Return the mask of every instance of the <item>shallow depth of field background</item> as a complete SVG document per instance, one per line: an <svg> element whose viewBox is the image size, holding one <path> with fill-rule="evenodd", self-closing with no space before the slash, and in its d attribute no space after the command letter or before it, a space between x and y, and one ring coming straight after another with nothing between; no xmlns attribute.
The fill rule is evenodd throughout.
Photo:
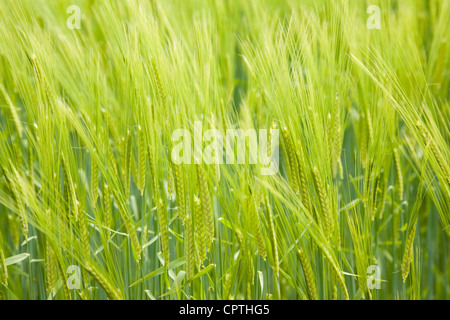
<svg viewBox="0 0 450 320"><path fill-rule="evenodd" d="M448 299L450 295L450 102L450 1L389 0L365 1L227 0L113 1L86 0L1 0L0 11L0 299ZM203 129L257 129L280 130L280 168L276 175L260 175L261 164L174 164L171 159L173 131L182 127L193 133L194 121L202 121ZM379 29L369 28L376 17L368 8L373 4L380 8ZM74 22L73 4L80 9L80 29L67 27Z"/></svg>

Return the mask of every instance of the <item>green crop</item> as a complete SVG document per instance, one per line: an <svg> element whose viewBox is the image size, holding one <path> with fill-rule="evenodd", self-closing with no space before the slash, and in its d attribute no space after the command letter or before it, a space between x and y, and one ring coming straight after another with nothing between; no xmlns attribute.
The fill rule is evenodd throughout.
<svg viewBox="0 0 450 320"><path fill-rule="evenodd" d="M363 1L229 0L110 1L90 0L1 0L0 11L0 299L446 299L450 298L450 1L390 0ZM210 142L204 140L195 148L196 122L204 131L215 128L224 135L229 129L268 130L268 141L279 131L279 169L274 175L260 175L264 164L251 162L249 154L252 145L247 144L245 162L199 163ZM192 163L174 161L172 151L177 144L172 135L179 128L192 133ZM379 28L372 28L368 20L379 18ZM368 9L372 4L380 8L379 15Z"/></svg>

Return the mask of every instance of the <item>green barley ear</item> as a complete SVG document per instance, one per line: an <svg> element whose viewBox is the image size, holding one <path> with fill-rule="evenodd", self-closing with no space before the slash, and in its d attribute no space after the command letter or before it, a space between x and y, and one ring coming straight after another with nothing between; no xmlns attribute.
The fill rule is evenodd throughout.
<svg viewBox="0 0 450 320"><path fill-rule="evenodd" d="M299 190L298 173L298 166L296 153L295 151L293 142L291 136L286 126L282 130L282 136L283 134L285 148L287 153L288 163L290 170L291 181L292 187L297 195L301 191Z"/></svg>
<svg viewBox="0 0 450 320"><path fill-rule="evenodd" d="M324 253L325 258L329 263L330 264L332 269L336 276L343 292L343 293L345 300L350 300L344 277L338 266L328 250L322 250L323 255Z"/></svg>
<svg viewBox="0 0 450 320"><path fill-rule="evenodd" d="M297 250L304 273L306 281L308 292L308 293L310 300L316 300L318 299L316 287L315 282L314 274L312 269L308 258L302 248L301 249L297 249Z"/></svg>
<svg viewBox="0 0 450 320"><path fill-rule="evenodd" d="M49 85L46 77L42 70L41 66L35 55L34 54L29 57L29 59L33 68L39 89L39 93L41 97L42 101L46 102L44 103L49 103L53 100Z"/></svg>
<svg viewBox="0 0 450 320"><path fill-rule="evenodd" d="M326 190L321 179L320 174L316 166L313 169L313 173L316 190L319 200L322 216L324 231L326 237L329 238L333 231L333 227L331 217Z"/></svg>
<svg viewBox="0 0 450 320"><path fill-rule="evenodd" d="M22 227L22 232L24 236L25 240L29 239L28 238L28 234L29 230L28 223L26 215L25 206L21 197L18 190L16 189L20 186L15 186L13 187L15 194L15 201L18 208L18 217Z"/></svg>
<svg viewBox="0 0 450 320"><path fill-rule="evenodd" d="M49 292L52 293L56 285L55 264L54 259L54 255L49 242L47 239L46 244L46 265L47 287Z"/></svg>
<svg viewBox="0 0 450 320"><path fill-rule="evenodd" d="M252 231L257 245L258 251L262 258L265 260L266 256L267 255L263 237L260 225L259 216L259 207L256 203L255 198L254 196L251 196L249 200L248 209L249 219Z"/></svg>
<svg viewBox="0 0 450 320"><path fill-rule="evenodd" d="M67 283L67 275L63 267L60 259L55 255L56 263L58 274L61 277L65 300L72 300L71 296Z"/></svg>
<svg viewBox="0 0 450 320"><path fill-rule="evenodd" d="M114 288L113 284L109 281L105 275L101 272L99 268L92 263L88 261L87 260L85 267L86 271L92 276L105 291L109 298L113 300L124 300L124 298L121 293L118 289Z"/></svg>
<svg viewBox="0 0 450 320"><path fill-rule="evenodd" d="M163 89L163 88L160 76L154 58L152 58L151 61L153 72L154 72L155 80L157 87L158 93L160 96L162 104L162 108L165 109L166 105L166 95Z"/></svg>
<svg viewBox="0 0 450 320"><path fill-rule="evenodd" d="M196 165L197 169L198 184L199 184L201 203L205 221L205 225L207 236L206 243L207 249L208 251L213 240L215 231L214 230L215 227L214 224L213 212L211 202L211 196L210 191L206 177L203 167L199 164L200 165Z"/></svg>
<svg viewBox="0 0 450 320"><path fill-rule="evenodd" d="M117 176L119 171L118 170L118 163L117 163L114 155L113 148L110 144L109 141L106 145L107 152L108 170L109 171L114 175Z"/></svg>
<svg viewBox="0 0 450 320"><path fill-rule="evenodd" d="M332 154L333 172L336 177L336 168L340 161L341 147L342 141L341 134L342 136L341 123L340 113L339 100L339 96L336 92L335 102L333 105L333 125L332 125L334 133L332 136L333 137L332 142Z"/></svg>
<svg viewBox="0 0 450 320"><path fill-rule="evenodd" d="M130 191L131 169L132 155L131 151L132 143L132 135L130 131L128 129L126 138L123 139L123 144L124 149L123 156L123 180L126 200L129 201Z"/></svg>
<svg viewBox="0 0 450 320"><path fill-rule="evenodd" d="M339 176L342 181L344 177L344 172L342 162L340 158L339 158L338 162Z"/></svg>
<svg viewBox="0 0 450 320"><path fill-rule="evenodd" d="M372 189L373 195L371 200L372 202L372 209L371 207L372 215L372 221L374 221L377 211L377 197L379 189L380 182L382 177L381 178L381 174L378 174L376 178L373 187L373 191Z"/></svg>
<svg viewBox="0 0 450 320"><path fill-rule="evenodd" d="M433 138L428 131L422 124L421 121L417 122L417 126L419 129L423 138L424 138L426 144L429 145L430 149L442 172L444 176L444 180L445 178L450 186L450 170L448 164L445 160L435 142Z"/></svg>
<svg viewBox="0 0 450 320"><path fill-rule="evenodd" d="M4 286L7 287L8 285L8 272L3 246L3 241L1 233L0 235L0 264L1 280Z"/></svg>
<svg viewBox="0 0 450 320"><path fill-rule="evenodd" d="M182 170L182 166L174 163L173 165L175 174L174 173L175 183L176 197L178 208L179 215L183 223L185 223L186 219L186 201L185 188L183 175Z"/></svg>
<svg viewBox="0 0 450 320"><path fill-rule="evenodd" d="M158 69L154 58L151 58L151 62L157 88L161 103L161 110L163 110L164 116L164 121L168 121L169 117L166 94L164 90Z"/></svg>
<svg viewBox="0 0 450 320"><path fill-rule="evenodd" d="M377 206L377 211L379 219L382 219L383 214L385 206L387 189L387 183L384 170L381 173L381 175L379 185L379 191L381 195L381 197Z"/></svg>
<svg viewBox="0 0 450 320"><path fill-rule="evenodd" d="M334 285L333 287L332 300L338 300L338 290L337 285Z"/></svg>
<svg viewBox="0 0 450 320"><path fill-rule="evenodd" d="M168 197L170 200L174 200L175 198L175 182L173 170L171 165L169 163L168 170L168 182L167 187Z"/></svg>
<svg viewBox="0 0 450 320"><path fill-rule="evenodd" d="M17 214L22 226L22 232L26 240L28 237L28 225L25 208L21 194L19 190L20 186L18 181L12 181L9 176L2 167L3 174L5 179L6 185L10 192L17 209ZM14 169L17 178L18 174Z"/></svg>
<svg viewBox="0 0 450 320"><path fill-rule="evenodd" d="M225 275L223 295L223 300L229 300L230 298L231 293L233 284L233 277L231 273L228 273Z"/></svg>
<svg viewBox="0 0 450 320"><path fill-rule="evenodd" d="M298 158L298 162L299 168L298 167L300 186L301 192L301 196L303 203L303 204L307 211L311 212L311 200L310 196L309 187L307 183L307 178L306 173L308 172L308 168L306 163L305 160L304 150L299 141L298 146L299 154Z"/></svg>
<svg viewBox="0 0 450 320"><path fill-rule="evenodd" d="M145 136L142 129L140 125L138 125L138 166L139 170L138 177L138 187L142 196L144 191L145 185L146 162L146 152L147 148L146 147Z"/></svg>
<svg viewBox="0 0 450 320"><path fill-rule="evenodd" d="M406 282L406 278L408 277L410 269L410 265L413 257L413 245L415 236L416 228L416 224L414 224L414 225L411 229L407 237L405 245L405 249L402 261L402 276L403 282Z"/></svg>
<svg viewBox="0 0 450 320"><path fill-rule="evenodd" d="M399 199L402 200L403 200L403 176L401 168L401 163L398 151L395 147L393 151L394 159L394 163L396 172L397 180L397 184L398 190L397 188Z"/></svg>

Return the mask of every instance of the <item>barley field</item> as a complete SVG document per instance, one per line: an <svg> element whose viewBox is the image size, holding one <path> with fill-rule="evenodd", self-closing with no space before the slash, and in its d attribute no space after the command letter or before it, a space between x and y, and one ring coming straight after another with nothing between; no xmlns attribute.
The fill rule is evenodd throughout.
<svg viewBox="0 0 450 320"><path fill-rule="evenodd" d="M355 1L295 0L108 0L0 0L0 300L237 300L450 299L450 1L392 0ZM232 129L248 133L241 144L228 148L214 143ZM271 164L251 158L254 150L277 156ZM207 161L204 155L212 150L213 161ZM276 170L262 174L273 163ZM225 161L225 155L242 161Z"/></svg>

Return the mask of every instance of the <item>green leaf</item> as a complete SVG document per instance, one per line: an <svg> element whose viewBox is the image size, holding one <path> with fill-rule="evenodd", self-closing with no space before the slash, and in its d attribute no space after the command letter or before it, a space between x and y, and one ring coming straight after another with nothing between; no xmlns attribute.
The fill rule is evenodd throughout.
<svg viewBox="0 0 450 320"><path fill-rule="evenodd" d="M129 286L130 287L132 287L138 284L155 276L160 275L164 273L164 267L161 267L140 279L134 283ZM185 264L186 262L186 257L183 257L170 262L169 261L168 268L169 269L174 269Z"/></svg>
<svg viewBox="0 0 450 320"><path fill-rule="evenodd" d="M6 266L8 266L16 264L26 259L31 255L27 253L22 253L24 254L21 254L7 258L6 259Z"/></svg>
<svg viewBox="0 0 450 320"><path fill-rule="evenodd" d="M181 289L183 287L194 281L195 279L199 278L208 273L217 266L215 264L211 264L209 265L199 272L186 282L179 288L178 289ZM161 296L162 297L169 295L176 291L177 289L177 288L175 288L166 293Z"/></svg>

